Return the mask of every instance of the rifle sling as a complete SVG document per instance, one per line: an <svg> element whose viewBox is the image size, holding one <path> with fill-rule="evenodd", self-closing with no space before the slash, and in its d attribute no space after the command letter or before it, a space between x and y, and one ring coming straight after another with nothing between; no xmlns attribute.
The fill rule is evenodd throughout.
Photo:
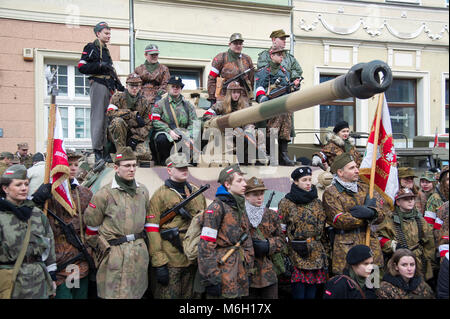
<svg viewBox="0 0 450 319"><path fill-rule="evenodd" d="M17 259L14 265L12 277L12 283L11 295L14 289L14 286L19 270L23 262L28 246L30 238L31 230L31 216L28 220L27 225L27 231L23 242Z"/></svg>

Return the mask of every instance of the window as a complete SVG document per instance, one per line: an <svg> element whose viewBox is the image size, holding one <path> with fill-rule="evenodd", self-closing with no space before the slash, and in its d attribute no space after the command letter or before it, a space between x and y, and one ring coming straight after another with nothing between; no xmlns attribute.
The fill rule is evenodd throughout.
<svg viewBox="0 0 450 319"><path fill-rule="evenodd" d="M181 77L183 84L185 85L183 89L186 90L196 90L202 87L202 69L191 69L176 67L178 68L170 68L169 66L170 75L173 76L177 76Z"/></svg>
<svg viewBox="0 0 450 319"><path fill-rule="evenodd" d="M73 64L65 62L60 63L56 62L49 62L44 67L50 66L51 69L57 68L57 80L58 94L56 97L56 103L59 108L63 127L63 135L66 147L80 149L87 149L91 147L90 132L90 102L89 91L90 87L89 83L88 76L80 73L74 62ZM46 107L46 118L48 118L48 113L50 102L50 97L47 91L44 100L44 104ZM46 84L44 89L48 90ZM44 128L47 132L47 127Z"/></svg>
<svg viewBox="0 0 450 319"><path fill-rule="evenodd" d="M449 79L446 79L445 82L445 133L449 133Z"/></svg>
<svg viewBox="0 0 450 319"><path fill-rule="evenodd" d="M344 120L348 122L350 131L356 131L356 116L355 109L356 99L352 97L345 99L332 101L332 102L328 104L324 104L320 105L320 129L326 129L332 131L337 123ZM332 80L338 76L336 75L320 75L320 83Z"/></svg>
<svg viewBox="0 0 450 319"><path fill-rule="evenodd" d="M407 137L409 142L412 143L413 139L416 135L417 129L417 83L416 79L394 79L392 84L385 94L390 113L392 128L394 134L396 133L399 138L403 135Z"/></svg>

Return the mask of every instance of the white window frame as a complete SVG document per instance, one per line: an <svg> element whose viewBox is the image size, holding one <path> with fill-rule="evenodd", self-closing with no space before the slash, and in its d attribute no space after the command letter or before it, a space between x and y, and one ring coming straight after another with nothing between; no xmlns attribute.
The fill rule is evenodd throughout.
<svg viewBox="0 0 450 319"><path fill-rule="evenodd" d="M449 80L449 72L442 72L441 77L441 124L441 128L440 133L443 134L445 133L446 124L445 119L446 106L445 99L446 92L445 91L445 84L446 80Z"/></svg>
<svg viewBox="0 0 450 319"><path fill-rule="evenodd" d="M70 66L68 69L68 96L56 96L56 104L62 107L68 106L68 136L65 140L66 147L78 149L91 149L91 143L90 136L82 139L75 138L75 109L77 105L90 105L90 100L89 96L81 97L75 97L74 72L74 68L81 57L80 52L61 51L41 49L35 49L35 81L36 85L35 96L35 117L36 121L35 132L35 137L36 151L45 152L47 145L47 126L48 112L47 105L51 99L47 95L47 87L45 77L45 69L47 64L64 64Z"/></svg>

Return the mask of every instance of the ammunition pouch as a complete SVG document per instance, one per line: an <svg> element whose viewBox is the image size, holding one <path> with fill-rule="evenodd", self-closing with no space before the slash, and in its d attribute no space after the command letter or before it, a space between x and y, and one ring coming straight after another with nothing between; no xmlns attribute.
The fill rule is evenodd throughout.
<svg viewBox="0 0 450 319"><path fill-rule="evenodd" d="M310 252L308 246L307 240L292 240L291 242L291 246L294 251L302 258L308 258L310 254Z"/></svg>
<svg viewBox="0 0 450 319"><path fill-rule="evenodd" d="M0 299L10 299L11 297L14 286L14 269L12 268L7 268L3 269L0 269Z"/></svg>
<svg viewBox="0 0 450 319"><path fill-rule="evenodd" d="M177 226L174 228L166 229L160 231L160 235L162 239L168 241L183 254L184 254L183 247L182 247L179 235L180 232Z"/></svg>
<svg viewBox="0 0 450 319"><path fill-rule="evenodd" d="M95 247L94 254L94 260L96 268L98 269L101 263L105 257L109 254L111 247L111 246L108 242L103 236L99 235L97 241L97 246Z"/></svg>

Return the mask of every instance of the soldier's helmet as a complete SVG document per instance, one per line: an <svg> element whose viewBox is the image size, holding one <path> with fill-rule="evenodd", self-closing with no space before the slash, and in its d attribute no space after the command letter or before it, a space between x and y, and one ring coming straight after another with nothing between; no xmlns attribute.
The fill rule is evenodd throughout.
<svg viewBox="0 0 450 319"><path fill-rule="evenodd" d="M235 81L234 81L229 84L228 83L227 90L240 90L244 89L240 86L239 82Z"/></svg>
<svg viewBox="0 0 450 319"><path fill-rule="evenodd" d="M142 82L142 80L139 75L133 72L134 73L129 74L126 80L126 83L132 85L140 85Z"/></svg>
<svg viewBox="0 0 450 319"><path fill-rule="evenodd" d="M277 45L273 45L270 50L270 52L269 50L270 54L273 54L279 52L283 52L286 50L281 46Z"/></svg>
<svg viewBox="0 0 450 319"><path fill-rule="evenodd" d="M231 43L235 41L244 41L244 40L241 33L233 33L230 37L229 42Z"/></svg>
<svg viewBox="0 0 450 319"><path fill-rule="evenodd" d="M415 198L415 194L408 188L401 188L397 193L395 197L395 201L402 198Z"/></svg>

